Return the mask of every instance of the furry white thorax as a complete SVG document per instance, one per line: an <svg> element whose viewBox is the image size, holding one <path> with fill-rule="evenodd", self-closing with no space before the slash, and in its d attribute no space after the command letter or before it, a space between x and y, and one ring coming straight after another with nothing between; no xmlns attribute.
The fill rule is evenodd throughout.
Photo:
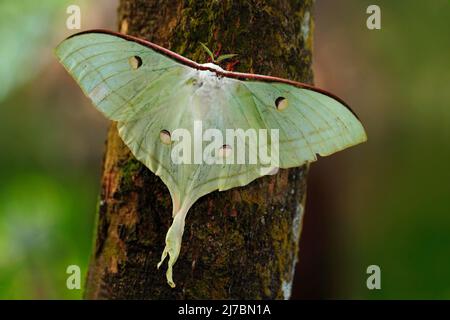
<svg viewBox="0 0 450 320"><path fill-rule="evenodd" d="M219 76L213 71L207 70L196 70L188 77L195 79L192 84L197 87L198 93L207 95L212 94L211 89L218 89L231 82L231 80L225 77ZM201 65L218 71L227 72L219 66L215 64L211 63L206 63Z"/></svg>
<svg viewBox="0 0 450 320"><path fill-rule="evenodd" d="M213 63L203 63L205 64L201 64L201 66L209 67L209 68L219 71L224 72L225 70L220 67L220 66Z"/></svg>

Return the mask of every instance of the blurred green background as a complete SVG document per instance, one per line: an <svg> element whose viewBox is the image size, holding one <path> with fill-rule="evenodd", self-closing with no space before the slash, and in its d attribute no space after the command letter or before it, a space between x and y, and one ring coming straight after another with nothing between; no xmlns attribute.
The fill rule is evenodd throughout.
<svg viewBox="0 0 450 320"><path fill-rule="evenodd" d="M425 1L405 1L317 0L315 11L315 38L314 65L316 84L344 98L358 114L367 130L370 141L312 164L309 180L308 200L293 298L395 298L450 299L450 170L446 167L450 162L450 27L450 2L445 0ZM24 1L1 1L0 6L0 186L0 299L81 299L82 291L66 289L66 267L73 264L81 266L84 281L92 245L102 157L108 123L91 105L53 56L52 50L61 40L76 31L66 29L67 5L76 4L81 7L82 29L103 28L115 30L117 1L95 1L28 0ZM366 288L366 267L372 264L380 265L382 289L371 291ZM382 30L368 30L366 9L371 3L381 6Z"/></svg>

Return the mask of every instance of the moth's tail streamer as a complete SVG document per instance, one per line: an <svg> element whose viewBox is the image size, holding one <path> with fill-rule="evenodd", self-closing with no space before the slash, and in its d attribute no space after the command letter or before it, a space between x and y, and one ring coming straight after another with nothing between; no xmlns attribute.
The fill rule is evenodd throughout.
<svg viewBox="0 0 450 320"><path fill-rule="evenodd" d="M184 230L185 223L185 219L188 209L181 208L175 215L172 224L167 233L165 240L166 244L159 263L157 265L158 270L164 261L168 253L169 257L168 266L166 273L167 283L173 288L175 287L175 283L173 281L172 272L172 268L175 263L176 262L180 252L182 238Z"/></svg>

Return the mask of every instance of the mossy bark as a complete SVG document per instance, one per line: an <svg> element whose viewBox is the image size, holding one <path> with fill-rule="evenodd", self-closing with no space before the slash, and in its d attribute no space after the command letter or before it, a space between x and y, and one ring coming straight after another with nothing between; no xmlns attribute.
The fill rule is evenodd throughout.
<svg viewBox="0 0 450 320"><path fill-rule="evenodd" d="M246 186L223 192L214 192L200 199L191 209L187 217L180 256L174 267L174 280L178 287L172 289L166 284L165 271L155 269L164 245L165 234L171 223L171 200L167 189L160 179L134 158L117 134L116 124L112 124L108 134L103 169L101 197L99 205L95 247L88 274L85 297L91 299L277 299L289 297L297 255L305 199L307 166L281 171L276 175L260 178ZM240 62L234 69L238 71L274 75L304 82L311 82L312 0L279 0L275 1L245 0L202 1L122 0L119 9L119 27L122 32L145 38L199 62L206 62L207 55L198 43L203 42L214 49L222 45L222 53L238 53Z"/></svg>

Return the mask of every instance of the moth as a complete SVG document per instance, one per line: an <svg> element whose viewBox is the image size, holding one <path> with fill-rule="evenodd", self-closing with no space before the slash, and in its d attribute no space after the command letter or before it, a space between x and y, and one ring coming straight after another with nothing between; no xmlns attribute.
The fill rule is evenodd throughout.
<svg viewBox="0 0 450 320"><path fill-rule="evenodd" d="M63 41L56 49L56 56L96 108L109 119L117 122L118 133L133 155L162 180L169 190L173 205L173 222L166 235L165 247L157 267L169 256L166 278L169 285L175 287L171 270L179 255L186 216L192 205L201 197L216 190L222 191L247 184L261 176L271 174L279 168L295 167L317 160L317 155L326 156L367 140L363 126L348 106L338 97L321 89L306 84L277 77L228 71L213 63L200 64L155 44L135 37L103 30L92 30L76 34ZM188 161L187 153L196 156L199 146L205 147L203 153L209 161ZM252 163L231 161L242 156L243 152L257 160ZM226 136L229 130L235 130L234 141L222 142L219 135ZM277 155L276 161L267 162L261 150ZM262 139L256 134L270 131L278 134ZM198 133L197 124L210 132L205 139L206 131ZM175 149L180 156L183 161L173 161ZM180 129L183 133L192 134L190 138L180 135ZM191 143L180 147L181 139ZM257 146L253 145L256 139L261 143ZM249 150L238 150L239 145Z"/></svg>

